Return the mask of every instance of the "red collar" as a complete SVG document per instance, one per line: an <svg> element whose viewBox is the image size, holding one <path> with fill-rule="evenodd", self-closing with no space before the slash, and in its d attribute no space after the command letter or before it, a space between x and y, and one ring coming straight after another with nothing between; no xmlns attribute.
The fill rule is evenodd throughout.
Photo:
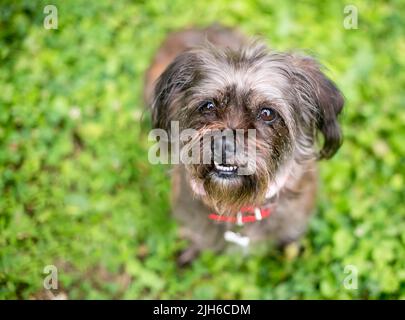
<svg viewBox="0 0 405 320"><path fill-rule="evenodd" d="M215 213L212 213L207 217L211 220L222 222L226 222L235 223L239 225L243 225L245 223L249 223L259 221L270 216L271 212L271 208L259 208L251 206L243 207L239 211L236 216L231 216L219 215Z"/></svg>

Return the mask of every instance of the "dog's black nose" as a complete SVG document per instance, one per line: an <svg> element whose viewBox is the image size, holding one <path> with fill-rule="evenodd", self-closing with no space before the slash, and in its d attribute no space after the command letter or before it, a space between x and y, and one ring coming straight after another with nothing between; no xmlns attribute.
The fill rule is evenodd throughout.
<svg viewBox="0 0 405 320"><path fill-rule="evenodd" d="M227 133L229 134L224 134L220 136L214 137L214 142L212 145L212 150L215 162L220 163L226 163L226 160L234 156L235 152L235 138L234 134L231 134Z"/></svg>

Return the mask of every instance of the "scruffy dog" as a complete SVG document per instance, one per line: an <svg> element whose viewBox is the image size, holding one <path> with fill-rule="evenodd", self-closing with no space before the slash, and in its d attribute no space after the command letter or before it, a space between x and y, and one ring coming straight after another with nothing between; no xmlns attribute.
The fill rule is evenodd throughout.
<svg viewBox="0 0 405 320"><path fill-rule="evenodd" d="M154 127L170 131L172 121L178 121L180 130L192 128L198 133L191 139L192 145L200 145L201 140L208 130L230 131L255 129L255 135L253 149L247 147L236 153L234 146L237 139L221 141L222 162L215 161L215 155L206 163L181 164L174 165L172 175L172 207L174 215L181 222L183 234L191 241L191 247L180 256L181 263L189 262L201 249L208 248L221 251L229 241L245 246L250 242L265 239L271 239L281 245L288 244L302 235L315 204L317 184L317 159L330 159L341 145L341 132L337 118L343 107L344 99L334 83L324 75L319 64L312 58L297 54L276 52L257 41L249 41L235 30L219 26L212 26L205 29L190 29L171 34L158 51L146 75L145 98L151 107ZM254 168L251 174L238 175L238 170L242 163L240 154L248 154L255 151L254 161L247 161L243 165ZM201 153L213 152L212 144L211 148L201 147ZM317 147L317 141L321 139L321 146Z"/></svg>

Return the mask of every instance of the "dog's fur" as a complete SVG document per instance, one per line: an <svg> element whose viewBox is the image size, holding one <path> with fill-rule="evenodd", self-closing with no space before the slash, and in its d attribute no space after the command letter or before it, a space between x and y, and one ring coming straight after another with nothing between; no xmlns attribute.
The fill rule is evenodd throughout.
<svg viewBox="0 0 405 320"><path fill-rule="evenodd" d="M224 245L223 235L225 230L232 229L233 225L226 223L218 223L208 219L208 215L215 210L222 214L235 214L242 206L249 205L264 207L271 206L273 212L270 218L243 226L241 233L250 237L252 241L265 238L272 238L281 245L296 239L304 232L315 202L317 183L316 160L333 156L341 144L341 132L337 118L343 107L344 99L334 83L324 75L319 64L312 58L296 54L271 51L258 41L248 42L238 31L218 26L214 26L204 29L191 29L171 34L162 45L146 75L145 98L151 106L154 127L169 130L171 120L179 121L180 129L193 128L199 133L193 139L197 144L208 129L256 129L256 158L254 174L230 179L222 179L212 174L212 164L186 165L180 164L173 167L172 188L172 202L174 214L182 224L185 235L192 240L194 252L204 248L222 249ZM270 125L258 119L257 115L263 107L269 107L276 112L277 118ZM213 101L216 109L202 113L199 107L204 101ZM316 148L318 137L323 140L322 147ZM234 163L238 164L239 159L233 158Z"/></svg>

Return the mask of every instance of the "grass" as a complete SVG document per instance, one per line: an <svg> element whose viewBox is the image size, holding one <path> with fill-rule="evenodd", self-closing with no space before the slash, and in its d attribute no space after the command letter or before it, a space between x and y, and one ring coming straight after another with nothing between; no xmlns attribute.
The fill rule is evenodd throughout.
<svg viewBox="0 0 405 320"><path fill-rule="evenodd" d="M289 1L156 1L52 1L58 7L58 30L45 30L43 25L45 1L14 1L6 0L0 7L0 299L44 297L44 266L55 265L58 269L59 291L71 299L210 298L309 299L386 299L405 298L405 212L404 208L405 102L405 29L403 1L352 1L359 13L358 30L343 29L345 2ZM320 163L322 181L317 212L302 243L304 252L293 260L271 249L252 255L205 253L189 268L177 269L175 256L187 244L177 236L178 226L170 216L168 167L150 165L147 159L149 116L141 100L143 75L155 51L168 32L192 25L205 26L213 22L238 27L247 34L261 34L272 47L280 50L301 49L313 54L329 68L329 74L343 91L347 101L342 121L345 141L337 155L331 161ZM358 290L347 290L343 285L346 265L354 265L358 270Z"/></svg>

